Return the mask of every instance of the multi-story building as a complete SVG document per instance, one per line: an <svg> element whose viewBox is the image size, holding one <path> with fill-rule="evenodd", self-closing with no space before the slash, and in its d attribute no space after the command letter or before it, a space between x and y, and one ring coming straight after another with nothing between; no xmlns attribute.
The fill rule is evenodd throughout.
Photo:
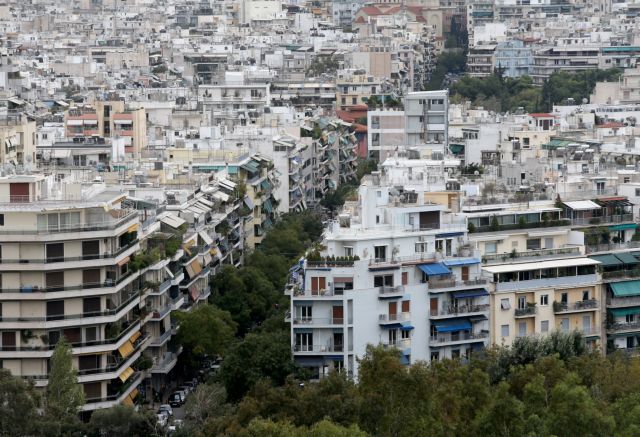
<svg viewBox="0 0 640 437"><path fill-rule="evenodd" d="M411 146L423 146L424 150L421 152L428 153L434 151L443 153L447 146L448 140L448 90L413 92L407 94L404 99L405 129L406 134L405 139L405 144Z"/></svg>
<svg viewBox="0 0 640 437"><path fill-rule="evenodd" d="M287 292L291 297L290 315L292 348L296 362L313 370L318 378L333 370L345 370L354 377L358 376L357 359L365 353L367 344L380 344L400 350L403 362L466 356L485 345L488 340L488 294L479 275L480 260L465 242L466 229L464 217L445 213L445 207L427 200L426 183L417 183L404 191L381 179L379 173L364 179L358 193L360 202L327 226L322 244L327 248L320 253L313 253L294 268Z"/></svg>
<svg viewBox="0 0 640 437"><path fill-rule="evenodd" d="M154 288L143 280L143 271L133 260L140 247L138 235L139 221L137 212L121 208L124 197L120 192L107 190L82 193L79 186L68 186L64 194L57 197L48 195L54 181L38 175L0 177L0 235L3 261L0 267L2 282L2 338L1 351L3 366L14 375L34 379L37 387L47 386L48 363L57 342L64 336L72 346L73 364L78 371L78 381L84 389L86 400L83 410L92 410L130 401L137 393L136 387L145 379L145 372L137 371L134 364L152 340L152 335L143 328L155 308L147 298Z"/></svg>
<svg viewBox="0 0 640 437"><path fill-rule="evenodd" d="M511 345L516 338L534 335L543 335L553 331L568 332L572 330L578 330L584 335L588 346L595 348L601 346L603 337L601 280L597 268L600 262L590 258L569 258L534 262L514 263L483 267L483 273L490 284L490 328L492 344Z"/></svg>

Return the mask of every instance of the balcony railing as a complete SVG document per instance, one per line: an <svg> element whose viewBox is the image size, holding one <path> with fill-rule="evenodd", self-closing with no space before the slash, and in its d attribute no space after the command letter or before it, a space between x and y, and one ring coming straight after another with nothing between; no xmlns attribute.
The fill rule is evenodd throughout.
<svg viewBox="0 0 640 437"><path fill-rule="evenodd" d="M292 319L293 325L342 325L344 322L344 318L337 318L331 317L327 318L311 317L313 318L305 317L296 317Z"/></svg>
<svg viewBox="0 0 640 437"><path fill-rule="evenodd" d="M406 338L408 339L402 339L391 342L381 343L384 348L406 349L411 347L411 339Z"/></svg>
<svg viewBox="0 0 640 437"><path fill-rule="evenodd" d="M554 312L558 313L562 312L566 312L598 309L598 301L595 299L588 299L574 302L570 304L561 302L554 301L553 306Z"/></svg>
<svg viewBox="0 0 640 437"><path fill-rule="evenodd" d="M403 284L398 286L379 286L379 294L382 295L388 295L402 293L404 292L404 288Z"/></svg>
<svg viewBox="0 0 640 437"><path fill-rule="evenodd" d="M458 335L440 336L431 336L429 340L430 345L435 346L442 345L446 343L471 340L482 340L488 338L488 333L467 333L465 332Z"/></svg>
<svg viewBox="0 0 640 437"><path fill-rule="evenodd" d="M634 322L622 322L614 323L607 327L607 330L611 332L624 331L635 330L639 330L640 332L640 321L636 321Z"/></svg>
<svg viewBox="0 0 640 437"><path fill-rule="evenodd" d="M105 402L119 400L126 392L130 391L130 389L133 385L137 385L136 386L142 382L142 372L135 372L120 389L117 393L109 395L102 397L86 397L85 400L86 404L92 403Z"/></svg>
<svg viewBox="0 0 640 437"><path fill-rule="evenodd" d="M135 272L129 271L115 280L110 279L104 282L88 283L84 283L79 285L69 286L58 285L41 287L37 286L30 286L26 285L19 288L0 288L0 293L23 293L46 292L70 291L91 289L96 288L103 288L114 287L133 275Z"/></svg>
<svg viewBox="0 0 640 437"><path fill-rule="evenodd" d="M616 297L611 297L607 299L607 306L616 307L640 306L640 295L638 296Z"/></svg>
<svg viewBox="0 0 640 437"><path fill-rule="evenodd" d="M587 254L599 252L610 252L619 250L630 249L635 249L640 248L640 241L627 241L629 242L619 243L602 244L592 245L586 245L585 248Z"/></svg>
<svg viewBox="0 0 640 437"><path fill-rule="evenodd" d="M44 264L64 262L82 261L115 258L129 249L138 243L137 239L127 245L119 249L115 252L99 254L86 255L75 257L51 257L36 259L18 259L0 258L0 264Z"/></svg>
<svg viewBox="0 0 640 437"><path fill-rule="evenodd" d="M293 352L343 352L344 348L342 344L328 344L326 345L293 345Z"/></svg>
<svg viewBox="0 0 640 437"><path fill-rule="evenodd" d="M402 312L404 313L392 314L379 314L379 321L382 322L394 322L407 321L411 319L411 314L408 312Z"/></svg>
<svg viewBox="0 0 640 437"><path fill-rule="evenodd" d="M593 226L609 224L614 223L633 222L633 214L630 213L617 215L595 217L583 218L571 218L571 224L575 226Z"/></svg>
<svg viewBox="0 0 640 437"><path fill-rule="evenodd" d="M487 283L487 279L483 278L479 278L467 280L457 280L453 278L447 279L437 279L433 278L435 279L431 279L427 282L429 289L433 289L450 288L462 286L469 286L482 285Z"/></svg>
<svg viewBox="0 0 640 437"><path fill-rule="evenodd" d="M475 228L474 233L505 231L524 229L541 228L554 227L569 226L571 225L571 221L567 219L562 219L558 220L553 220L537 222L531 222L522 224L518 223L510 224L504 224L500 225L495 228L492 225L478 226Z"/></svg>
<svg viewBox="0 0 640 437"><path fill-rule="evenodd" d="M487 254L483 255L482 260L483 263L490 264L497 262L501 263L504 262L510 262L511 260L538 259L568 256L580 256L580 249L577 247L571 247L569 248L548 249L530 250L522 252L517 252L498 254Z"/></svg>
<svg viewBox="0 0 640 437"><path fill-rule="evenodd" d="M481 304L479 305L472 305L448 306L439 310L431 310L430 313L431 316L462 315L471 313L484 312L489 311L490 305L488 304Z"/></svg>
<svg viewBox="0 0 640 437"><path fill-rule="evenodd" d="M69 233L85 232L107 230L115 229L134 218L138 218L138 212L134 210L130 211L123 211L123 215L120 219L114 220L109 220L86 223L71 224L54 226L40 227L36 229L22 230L0 230L0 234L9 235L30 235L39 234L62 233L68 232Z"/></svg>
<svg viewBox="0 0 640 437"><path fill-rule="evenodd" d="M520 308L516 308L515 311L515 317L522 317L531 316L537 314L537 307L535 306L528 306L530 307Z"/></svg>

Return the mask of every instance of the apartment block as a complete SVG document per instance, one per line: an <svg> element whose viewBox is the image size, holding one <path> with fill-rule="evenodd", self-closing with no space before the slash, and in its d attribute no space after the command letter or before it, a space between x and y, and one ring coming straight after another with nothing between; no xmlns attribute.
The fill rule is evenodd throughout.
<svg viewBox="0 0 640 437"><path fill-rule="evenodd" d="M411 146L421 146L425 153L433 151L443 152L448 142L448 90L443 90L439 91L434 91L412 92L407 94L404 99L405 127L405 144Z"/></svg>

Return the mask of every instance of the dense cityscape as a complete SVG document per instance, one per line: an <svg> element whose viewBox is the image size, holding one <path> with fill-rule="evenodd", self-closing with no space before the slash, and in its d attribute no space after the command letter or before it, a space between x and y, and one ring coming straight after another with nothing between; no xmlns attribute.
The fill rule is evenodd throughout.
<svg viewBox="0 0 640 437"><path fill-rule="evenodd" d="M640 126L640 2L619 0L181 0L29 0L0 2L0 436L467 436L640 436Z"/></svg>

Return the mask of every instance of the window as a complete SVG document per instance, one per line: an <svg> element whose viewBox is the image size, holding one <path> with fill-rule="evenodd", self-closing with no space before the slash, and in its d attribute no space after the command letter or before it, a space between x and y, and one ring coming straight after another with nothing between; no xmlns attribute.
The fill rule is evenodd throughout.
<svg viewBox="0 0 640 437"><path fill-rule="evenodd" d="M382 275L378 276L374 276L374 287L378 287L387 286L392 287L393 285L393 275Z"/></svg>
<svg viewBox="0 0 640 437"><path fill-rule="evenodd" d="M99 240L90 240L82 242L82 251L83 259L97 259L99 256Z"/></svg>
<svg viewBox="0 0 640 437"><path fill-rule="evenodd" d="M521 296L519 297L518 298L518 305L517 303L518 309L525 309L526 307L526 297Z"/></svg>
<svg viewBox="0 0 640 437"><path fill-rule="evenodd" d="M353 247L349 246L345 246L344 248L344 252L345 256L349 257L353 256Z"/></svg>
<svg viewBox="0 0 640 437"><path fill-rule="evenodd" d="M401 275L401 281L402 285L408 285L408 272L402 272Z"/></svg>
<svg viewBox="0 0 640 437"><path fill-rule="evenodd" d="M433 351L435 352L431 352L431 355L430 360L433 361L438 361L439 359L439 351Z"/></svg>
<svg viewBox="0 0 640 437"><path fill-rule="evenodd" d="M402 313L409 313L410 311L410 301L408 300L406 300L401 302L401 309Z"/></svg>
<svg viewBox="0 0 640 437"><path fill-rule="evenodd" d="M541 248L541 240L540 238L536 238L534 239L527 239L527 243L526 246L527 250L540 250Z"/></svg>
<svg viewBox="0 0 640 437"><path fill-rule="evenodd" d="M301 351L313 351L313 333L296 333L296 350Z"/></svg>
<svg viewBox="0 0 640 437"><path fill-rule="evenodd" d="M547 306L548 304L548 295L546 294L540 296L540 305L543 306Z"/></svg>
<svg viewBox="0 0 640 437"><path fill-rule="evenodd" d="M501 325L501 335L504 339L504 337L509 337L509 325L507 324L505 325Z"/></svg>
<svg viewBox="0 0 640 437"><path fill-rule="evenodd" d="M64 243L51 243L46 245L46 258L47 262L56 262L64 260Z"/></svg>
<svg viewBox="0 0 640 437"><path fill-rule="evenodd" d="M521 337L525 337L527 332L526 326L527 326L526 322L519 322L518 327L518 336Z"/></svg>
<svg viewBox="0 0 640 437"><path fill-rule="evenodd" d="M584 290L582 296L582 300L585 301L589 300L589 292L588 290Z"/></svg>
<svg viewBox="0 0 640 437"><path fill-rule="evenodd" d="M376 260L380 260L382 261L386 260L386 246L374 246L374 256Z"/></svg>
<svg viewBox="0 0 640 437"><path fill-rule="evenodd" d="M98 339L98 328L94 326L95 327L89 327L85 328L85 342L90 342L97 341Z"/></svg>
<svg viewBox="0 0 640 437"><path fill-rule="evenodd" d="M501 309L504 310L508 310L512 307L510 307L510 302L508 298L504 298L506 299L501 299Z"/></svg>
<svg viewBox="0 0 640 437"><path fill-rule="evenodd" d="M0 226L4 226L4 214L0 214Z"/></svg>
<svg viewBox="0 0 640 437"><path fill-rule="evenodd" d="M397 331L396 329L392 329L388 331L388 344L392 345L397 343Z"/></svg>
<svg viewBox="0 0 640 437"><path fill-rule="evenodd" d="M541 332L543 333L547 333L549 330L549 321L547 320L543 320L545 321L541 321Z"/></svg>
<svg viewBox="0 0 640 437"><path fill-rule="evenodd" d="M569 319L567 318L562 318L560 322L560 329L564 332L568 332L569 330Z"/></svg>
<svg viewBox="0 0 640 437"><path fill-rule="evenodd" d="M306 306L300 306L299 309L299 317L301 321L311 321L313 312L312 309L313 307L310 305Z"/></svg>
<svg viewBox="0 0 640 437"><path fill-rule="evenodd" d="M563 292L562 294L561 292L561 303L566 304L568 303L568 294L567 292Z"/></svg>
<svg viewBox="0 0 640 437"><path fill-rule="evenodd" d="M631 323L635 322L635 314L627 314L625 317L625 322L627 323Z"/></svg>
<svg viewBox="0 0 640 437"><path fill-rule="evenodd" d="M380 216L378 215L376 215L376 224L380 224Z"/></svg>
<svg viewBox="0 0 640 437"><path fill-rule="evenodd" d="M485 244L485 254L496 254L497 252L497 244L494 242L488 242L486 243Z"/></svg>
<svg viewBox="0 0 640 437"><path fill-rule="evenodd" d="M427 246L428 248L428 243L424 242L417 242L419 243L415 243L415 252L418 253L424 253L428 251Z"/></svg>
<svg viewBox="0 0 640 437"><path fill-rule="evenodd" d="M636 197L640 197L640 188L636 188L635 191L635 195Z"/></svg>
<svg viewBox="0 0 640 437"><path fill-rule="evenodd" d="M410 339L411 333L411 331L409 330L402 330L401 333L401 339Z"/></svg>
<svg viewBox="0 0 640 437"><path fill-rule="evenodd" d="M46 308L47 320L59 320L64 318L64 300L58 300L56 301L47 301Z"/></svg>
<svg viewBox="0 0 640 437"><path fill-rule="evenodd" d="M46 287L48 291L61 291L64 286L64 272L60 271L58 272L47 272L45 275L45 279Z"/></svg>

